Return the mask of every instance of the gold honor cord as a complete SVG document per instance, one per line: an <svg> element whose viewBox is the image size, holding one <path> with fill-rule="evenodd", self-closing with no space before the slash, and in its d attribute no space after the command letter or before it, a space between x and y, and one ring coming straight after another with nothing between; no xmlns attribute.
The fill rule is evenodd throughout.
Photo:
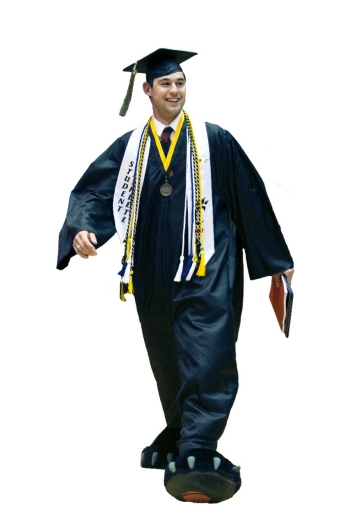
<svg viewBox="0 0 350 525"><path fill-rule="evenodd" d="M165 157L164 151L157 133L157 132L153 117L151 120L150 125L156 144L163 166L165 171L167 171L170 165L175 148L179 137L184 120L184 114L182 111L175 133L173 140L171 142L170 148L167 157Z"/></svg>
<svg viewBox="0 0 350 525"><path fill-rule="evenodd" d="M204 243L203 227L202 204L202 189L200 167L200 160L198 156L198 151L193 129L192 123L188 114L184 112L185 117L188 128L189 137L191 145L193 164L195 195L195 233L193 241L193 261L197 263L199 262L199 266L196 275L199 276L205 276L206 274Z"/></svg>
<svg viewBox="0 0 350 525"><path fill-rule="evenodd" d="M133 257L134 253L136 229L141 190L141 180L147 140L149 135L149 128L151 128L164 169L168 170L181 130L184 120L186 120L191 148L192 164L194 184L194 199L195 209L194 226L195 230L193 240L193 263L200 264L195 275L204 277L206 273L204 243L202 205L202 191L200 167L200 161L191 121L187 113L183 111L179 120L167 157L165 157L163 149L157 133L153 117L151 117L146 125L141 141L140 154L135 172L135 178L132 199L131 212L129 216L126 235L124 240L125 250L122 260L123 267L119 273L122 277L120 289L120 299L125 302L125 292L133 293ZM128 281L124 284L123 279L127 264L130 264Z"/></svg>

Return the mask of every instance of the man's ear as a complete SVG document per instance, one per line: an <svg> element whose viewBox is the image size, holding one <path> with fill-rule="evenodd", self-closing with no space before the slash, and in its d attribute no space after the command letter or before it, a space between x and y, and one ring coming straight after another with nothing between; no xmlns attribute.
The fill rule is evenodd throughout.
<svg viewBox="0 0 350 525"><path fill-rule="evenodd" d="M151 95L151 86L146 82L144 82L143 85L143 89L144 93L150 97Z"/></svg>

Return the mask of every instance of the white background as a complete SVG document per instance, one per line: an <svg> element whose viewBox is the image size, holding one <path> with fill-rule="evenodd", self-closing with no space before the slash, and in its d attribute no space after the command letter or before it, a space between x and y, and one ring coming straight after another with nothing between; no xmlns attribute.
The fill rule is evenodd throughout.
<svg viewBox="0 0 350 525"><path fill-rule="evenodd" d="M347 305L349 133L349 30L344 1L203 1L152 2L15 0L1 9L1 276L1 314L0 423L0 520L2 524L78 525L150 522L154 525L183 522L286 525L318 523L348 524L349 443ZM74 260L64 272L55 271L57 238L65 216L69 193L89 164L120 135L142 123L150 115L150 105L141 91L142 75L137 78L131 108L123 120L118 114L130 77L121 69L161 46L200 53L183 66L188 80L187 108L189 115L222 125L237 138L265 180L274 208L296 263L294 283L295 300L290 339L280 333L268 299L270 279L246 283L245 305L238 347L241 387L219 450L242 468L243 487L233 499L218 505L180 504L163 490L163 473L139 468L139 453L165 425L148 363L132 296L125 305L118 300L121 248L114 237L93 260Z"/></svg>

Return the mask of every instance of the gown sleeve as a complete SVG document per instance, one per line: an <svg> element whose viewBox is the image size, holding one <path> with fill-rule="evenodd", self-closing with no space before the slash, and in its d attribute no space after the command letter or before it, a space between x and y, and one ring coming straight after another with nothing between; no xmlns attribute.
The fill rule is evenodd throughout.
<svg viewBox="0 0 350 525"><path fill-rule="evenodd" d="M236 226L245 251L249 275L252 280L272 275L294 267L292 258L269 199L263 181L252 163L236 140L226 131L219 128L217 150L223 153L216 162L221 166L220 170L219 185L221 194L229 209L232 221Z"/></svg>
<svg viewBox="0 0 350 525"><path fill-rule="evenodd" d="M67 267L71 257L76 254L72 246L75 235L81 231L87 231L95 233L98 242L97 247L102 247L116 232L113 213L113 197L120 166L127 142L123 138L115 142L94 162L88 168L71 193L66 218L59 236L59 244L57 264L57 269L61 270Z"/></svg>

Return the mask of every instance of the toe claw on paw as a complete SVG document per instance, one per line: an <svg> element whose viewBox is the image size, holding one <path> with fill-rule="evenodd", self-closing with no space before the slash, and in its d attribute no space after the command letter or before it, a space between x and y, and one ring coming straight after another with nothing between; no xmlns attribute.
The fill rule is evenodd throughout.
<svg viewBox="0 0 350 525"><path fill-rule="evenodd" d="M153 467L156 463L158 458L158 452L153 452L152 457L152 465Z"/></svg>
<svg viewBox="0 0 350 525"><path fill-rule="evenodd" d="M176 469L175 462L170 462L168 466L168 467L170 471L170 472L175 473L176 471Z"/></svg>
<svg viewBox="0 0 350 525"><path fill-rule="evenodd" d="M190 469L193 469L195 464L195 458L194 456L190 456L187 458L187 462Z"/></svg>
<svg viewBox="0 0 350 525"><path fill-rule="evenodd" d="M218 470L218 469L220 466L221 462L221 458L217 457L214 457L213 460L213 464L214 470Z"/></svg>

